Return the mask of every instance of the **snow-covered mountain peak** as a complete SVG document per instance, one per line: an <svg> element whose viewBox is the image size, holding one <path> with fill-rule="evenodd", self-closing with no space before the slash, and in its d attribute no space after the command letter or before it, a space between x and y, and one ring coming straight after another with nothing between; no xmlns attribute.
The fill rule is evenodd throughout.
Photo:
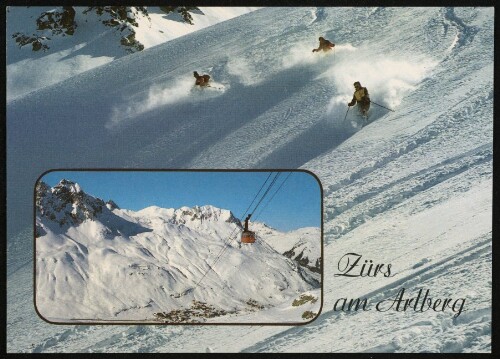
<svg viewBox="0 0 500 359"><path fill-rule="evenodd" d="M116 217L111 211L119 207L112 201L105 202L101 199L88 194L83 190L79 184L63 178L59 183L52 188L42 181L38 182L35 191L36 200L35 202L37 217L37 237L45 233L44 227L49 226L54 230L57 228L65 230L72 226L77 226L88 220L93 221L98 219L105 222L112 217Z"/></svg>
<svg viewBox="0 0 500 359"><path fill-rule="evenodd" d="M174 211L173 218L175 220L182 223L186 223L186 221L194 221L198 220L202 222L204 221L219 222L235 223L240 224L240 220L237 219L230 210L218 208L211 205L203 205L205 206L182 207Z"/></svg>
<svg viewBox="0 0 500 359"><path fill-rule="evenodd" d="M106 207L110 210L120 209L120 207L112 200L108 200L106 203Z"/></svg>
<svg viewBox="0 0 500 359"><path fill-rule="evenodd" d="M157 218L168 218L172 217L175 211L175 209L171 208L163 208L156 205L152 205L138 211L134 213L140 217Z"/></svg>
<svg viewBox="0 0 500 359"><path fill-rule="evenodd" d="M223 209L210 205L200 206L196 205L192 207L187 206L183 206L179 208L164 208L154 205L135 212L135 215L141 218L147 218L148 220L159 219L170 222L173 224L181 224L185 225L190 224L199 224L209 222L214 224L226 222L229 223L234 223L241 227L241 223L239 219L235 217L231 211L227 209Z"/></svg>
<svg viewBox="0 0 500 359"><path fill-rule="evenodd" d="M63 179L54 187L53 193L57 195L58 194L67 192L74 193L78 193L82 192L82 190L79 184L69 180Z"/></svg>

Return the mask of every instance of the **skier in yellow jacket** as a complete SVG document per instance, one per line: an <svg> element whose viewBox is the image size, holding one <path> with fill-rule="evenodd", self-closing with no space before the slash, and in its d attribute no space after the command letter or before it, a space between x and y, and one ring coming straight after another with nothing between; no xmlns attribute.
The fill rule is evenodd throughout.
<svg viewBox="0 0 500 359"><path fill-rule="evenodd" d="M352 100L348 104L349 107L354 106L357 102L359 111L364 118L367 119L367 113L370 107L370 100L368 90L364 87L362 87L359 81L354 82L355 91Z"/></svg>

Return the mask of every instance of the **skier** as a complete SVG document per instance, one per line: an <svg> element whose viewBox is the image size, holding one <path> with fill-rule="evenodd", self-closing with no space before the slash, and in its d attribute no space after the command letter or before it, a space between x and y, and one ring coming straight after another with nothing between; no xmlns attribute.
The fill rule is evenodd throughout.
<svg viewBox="0 0 500 359"><path fill-rule="evenodd" d="M200 87L204 87L209 86L209 84L210 76L206 74L204 75L199 75L198 72L194 71L193 74L196 79L195 84L195 85L199 85Z"/></svg>
<svg viewBox="0 0 500 359"><path fill-rule="evenodd" d="M329 51L336 45L322 37L319 37L319 46L317 49L313 49L312 52L317 52L321 50L325 52Z"/></svg>
<svg viewBox="0 0 500 359"><path fill-rule="evenodd" d="M359 81L354 82L355 91L352 100L348 104L349 107L354 106L358 102L358 110L365 120L367 119L367 113L370 107L370 100L369 96L368 91L365 87L362 87Z"/></svg>

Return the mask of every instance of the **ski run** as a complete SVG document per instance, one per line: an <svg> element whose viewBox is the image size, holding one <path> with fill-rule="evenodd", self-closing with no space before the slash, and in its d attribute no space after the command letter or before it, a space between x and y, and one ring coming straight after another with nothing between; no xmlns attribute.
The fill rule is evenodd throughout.
<svg viewBox="0 0 500 359"><path fill-rule="evenodd" d="M7 61L7 352L458 352L491 352L492 258L494 9L486 7L426 8L284 8L262 8L103 64L28 92L21 82L9 83L19 63ZM320 178L323 190L323 292L309 292L324 299L320 316L309 324L296 326L241 325L237 326L127 325L53 325L42 320L35 311L33 286L34 186L42 172L59 168L224 169L306 169ZM343 121L357 80L369 90L371 100L396 112L371 104L368 124L363 128L354 106ZM362 263L385 266L378 275L350 277L338 275L349 252ZM208 73L220 89L195 89L193 71ZM339 310L344 300L366 298L366 310ZM312 52L322 35L336 45L330 53ZM92 43L88 56L97 58L106 48L106 41ZM398 299L413 300L405 311L392 305ZM59 77L56 64L45 69L44 77ZM425 294L435 305L432 310L421 305ZM25 58L23 66L36 66L37 58ZM266 258L262 263L278 265Z"/></svg>

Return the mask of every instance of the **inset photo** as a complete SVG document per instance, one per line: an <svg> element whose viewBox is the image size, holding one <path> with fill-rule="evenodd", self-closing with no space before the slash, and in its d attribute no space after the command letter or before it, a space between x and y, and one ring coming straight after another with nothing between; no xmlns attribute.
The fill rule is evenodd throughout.
<svg viewBox="0 0 500 359"><path fill-rule="evenodd" d="M316 176L310 172L298 170L257 171L181 170L55 170L44 173L36 183L34 192L35 238L35 308L41 318L55 324L253 324L299 325L315 320L322 309L323 268L322 241L322 187Z"/></svg>

